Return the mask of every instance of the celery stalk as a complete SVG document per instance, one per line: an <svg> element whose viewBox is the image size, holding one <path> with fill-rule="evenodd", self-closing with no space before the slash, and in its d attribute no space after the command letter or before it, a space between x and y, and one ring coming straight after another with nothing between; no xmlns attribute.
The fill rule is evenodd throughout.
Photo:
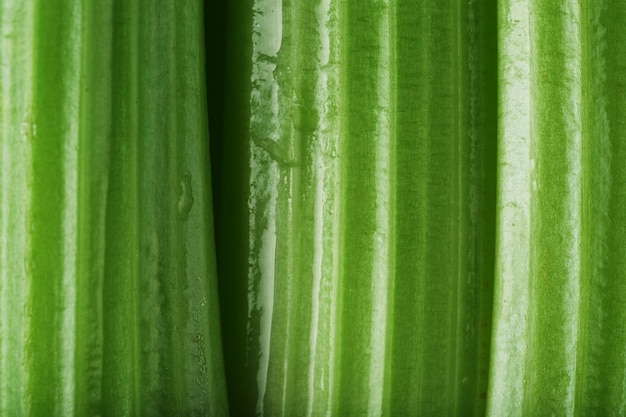
<svg viewBox="0 0 626 417"><path fill-rule="evenodd" d="M623 234L624 225L624 109L623 80L625 56L621 47L624 41L623 20L626 8L622 3L613 1L581 2L571 0L560 2L504 1L499 17L500 37L500 99L498 234L493 348L488 415L620 415L624 413L625 363L624 255Z"/></svg>
<svg viewBox="0 0 626 417"><path fill-rule="evenodd" d="M0 160L0 415L226 415L227 410L222 364L213 240L204 67L202 1L157 2L140 0L109 2L46 0L31 1L1 0L0 5L0 85L1 101Z"/></svg>
<svg viewBox="0 0 626 417"><path fill-rule="evenodd" d="M219 208L218 260L227 376L231 409L235 415L480 415L485 407L489 343L495 202L495 88L491 79L495 74L495 2L327 1L311 2L257 0L230 3L229 18L226 100Z"/></svg>

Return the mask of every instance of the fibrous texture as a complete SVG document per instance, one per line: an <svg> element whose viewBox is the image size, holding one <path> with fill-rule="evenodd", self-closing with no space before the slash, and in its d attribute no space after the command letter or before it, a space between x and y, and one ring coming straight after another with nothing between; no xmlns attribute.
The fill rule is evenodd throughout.
<svg viewBox="0 0 626 417"><path fill-rule="evenodd" d="M202 4L198 1L101 1L58 0L25 1L3 0L0 4L0 97L0 360L0 415L220 415L227 413L219 328L209 172L202 19Z"/></svg>
<svg viewBox="0 0 626 417"><path fill-rule="evenodd" d="M233 410L248 415L480 415L485 409L489 349L494 242L496 106L495 71L495 2L381 1L347 2L329 0L313 2L258 0L230 5L228 78L220 203L220 270L227 372Z"/></svg>

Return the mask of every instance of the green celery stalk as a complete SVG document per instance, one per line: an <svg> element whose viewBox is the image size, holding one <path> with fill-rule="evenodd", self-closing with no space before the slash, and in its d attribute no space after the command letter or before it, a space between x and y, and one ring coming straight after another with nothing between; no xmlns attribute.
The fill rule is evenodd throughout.
<svg viewBox="0 0 626 417"><path fill-rule="evenodd" d="M543 415L596 416L622 415L625 411L626 315L623 299L626 290L623 236L626 219L624 212L625 109L623 82L626 57L622 47L626 34L623 28L626 6L617 1L580 2L572 0L557 2L506 0L499 12L500 44L500 99L498 233L494 311L494 328L488 416Z"/></svg>
<svg viewBox="0 0 626 417"><path fill-rule="evenodd" d="M226 367L231 409L235 415L482 415L486 400L494 242L496 101L495 82L495 1L347 1L325 0L311 2L250 0L230 3L229 18L226 96L217 221L220 226L217 242Z"/></svg>
<svg viewBox="0 0 626 417"><path fill-rule="evenodd" d="M209 176L202 11L201 1L158 2L139 0L108 2L49 0L24 1L4 0L0 2L0 130L0 415L227 415L219 326Z"/></svg>

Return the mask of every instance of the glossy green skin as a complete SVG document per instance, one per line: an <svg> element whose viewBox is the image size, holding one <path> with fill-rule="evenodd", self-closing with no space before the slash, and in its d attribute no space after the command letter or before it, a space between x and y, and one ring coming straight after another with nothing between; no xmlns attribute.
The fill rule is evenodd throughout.
<svg viewBox="0 0 626 417"><path fill-rule="evenodd" d="M230 4L224 141L218 213L218 252L226 367L233 415L356 415L482 415L486 398L494 244L496 101L495 2L331 1L243 1Z"/></svg>
<svg viewBox="0 0 626 417"><path fill-rule="evenodd" d="M623 230L626 225L624 210L624 132L625 98L623 81L626 59L623 49L626 6L619 1L580 2L575 0L558 2L513 0L504 2L499 12L501 105L500 109L498 231L490 393L488 415L531 416L540 415L595 416L623 415L626 411L626 381L623 371L626 367L626 333Z"/></svg>
<svg viewBox="0 0 626 417"><path fill-rule="evenodd" d="M220 337L209 180L202 13L202 2L189 0L177 2L131 1L108 2L45 0L29 2L2 0L0 4L0 94L0 230L0 414L33 416L106 415L227 415Z"/></svg>

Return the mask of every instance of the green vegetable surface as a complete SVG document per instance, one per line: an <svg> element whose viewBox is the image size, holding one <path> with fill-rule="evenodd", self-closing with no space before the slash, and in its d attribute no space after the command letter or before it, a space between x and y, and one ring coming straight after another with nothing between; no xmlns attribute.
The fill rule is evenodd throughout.
<svg viewBox="0 0 626 417"><path fill-rule="evenodd" d="M624 19L626 15L626 4L617 1L579 2L574 0L551 2L505 1L499 13L500 77L498 237L489 414L493 416L520 415L617 416L626 413L626 307L625 229L626 165L624 72L626 65Z"/></svg>
<svg viewBox="0 0 626 417"><path fill-rule="evenodd" d="M312 2L256 0L230 3L225 119L219 206L219 272L227 374L231 408L236 415L482 415L485 407L491 321L490 317L494 243L496 105L495 74L495 2L327 1Z"/></svg>
<svg viewBox="0 0 626 417"><path fill-rule="evenodd" d="M433 416L626 416L626 4L620 0L116 0L0 0L0 416Z"/></svg>
<svg viewBox="0 0 626 417"><path fill-rule="evenodd" d="M1 0L0 5L0 96L0 235L0 415L14 416L173 415L223 415L227 413L219 328L210 189L201 2L40 0L36 1Z"/></svg>

